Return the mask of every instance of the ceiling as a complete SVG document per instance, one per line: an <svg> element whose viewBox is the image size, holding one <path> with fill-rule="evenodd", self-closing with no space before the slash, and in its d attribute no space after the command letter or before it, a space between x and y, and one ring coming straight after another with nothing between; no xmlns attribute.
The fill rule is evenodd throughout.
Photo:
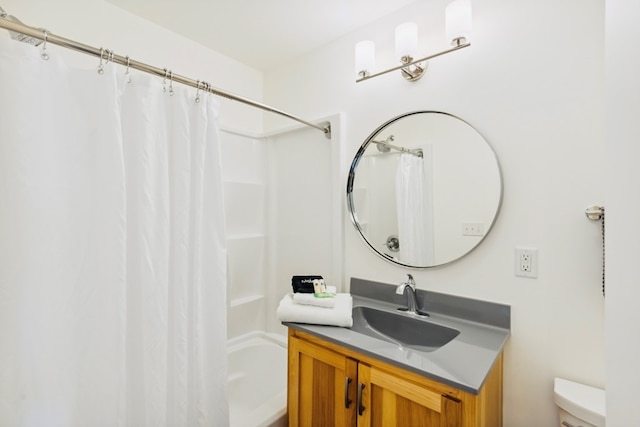
<svg viewBox="0 0 640 427"><path fill-rule="evenodd" d="M417 0L323 0L319 1L301 0L183 0L179 2L164 0L106 0L110 3L252 67L264 71L303 53L313 50L343 35L412 3Z"/></svg>

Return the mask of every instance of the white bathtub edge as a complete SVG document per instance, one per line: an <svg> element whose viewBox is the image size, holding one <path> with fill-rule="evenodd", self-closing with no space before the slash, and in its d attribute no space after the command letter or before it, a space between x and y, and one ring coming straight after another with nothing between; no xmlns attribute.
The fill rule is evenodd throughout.
<svg viewBox="0 0 640 427"><path fill-rule="evenodd" d="M245 427L269 427L275 423L284 419L286 415L287 411L286 407L287 403L287 394L285 390L270 399L250 413L246 418L241 415L234 420L234 425ZM273 407L282 408L276 412L273 411ZM255 424L257 419L260 420L260 424Z"/></svg>
<svg viewBox="0 0 640 427"><path fill-rule="evenodd" d="M232 421L234 427L282 427L287 425L286 415L287 413L287 390L285 389L262 402L252 410L248 412L239 413L235 412ZM271 345L280 347L284 350L286 358L287 341L287 337L281 334L273 333L269 333L262 331L253 331L227 341L227 354L231 355L235 352L257 345ZM229 379L233 380L233 373L229 372Z"/></svg>

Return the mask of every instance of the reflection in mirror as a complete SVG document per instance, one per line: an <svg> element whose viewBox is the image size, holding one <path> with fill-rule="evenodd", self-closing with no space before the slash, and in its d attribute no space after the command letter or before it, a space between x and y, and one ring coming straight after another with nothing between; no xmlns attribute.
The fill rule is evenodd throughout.
<svg viewBox="0 0 640 427"><path fill-rule="evenodd" d="M466 122L450 114L432 111L419 111L396 117L375 130L360 147L352 163L347 184L347 194L349 210L354 225L370 248L388 261L407 267L426 268L447 264L467 254L481 242L490 230L497 216L502 201L502 180L499 165L493 149L482 136Z"/></svg>

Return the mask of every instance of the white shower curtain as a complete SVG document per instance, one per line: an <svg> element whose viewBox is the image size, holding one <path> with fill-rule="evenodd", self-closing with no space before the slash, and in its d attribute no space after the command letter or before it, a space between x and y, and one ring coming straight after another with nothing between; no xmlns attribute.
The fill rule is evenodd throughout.
<svg viewBox="0 0 640 427"><path fill-rule="evenodd" d="M398 162L396 174L396 205L398 225L398 237L400 244L400 250L399 259L402 264L421 267L434 265L433 197L431 179L431 146L424 146L422 157L407 153L401 154Z"/></svg>
<svg viewBox="0 0 640 427"><path fill-rule="evenodd" d="M226 397L226 257L216 100L206 95L195 104L195 91L175 84L173 97L163 90L162 79L132 72L132 83L124 81L124 68L109 63L101 76L88 58L89 70L71 69L58 60L55 48L49 48L50 61L41 60L38 49L10 40L0 32L0 425L13 427L222 426L229 424Z"/></svg>

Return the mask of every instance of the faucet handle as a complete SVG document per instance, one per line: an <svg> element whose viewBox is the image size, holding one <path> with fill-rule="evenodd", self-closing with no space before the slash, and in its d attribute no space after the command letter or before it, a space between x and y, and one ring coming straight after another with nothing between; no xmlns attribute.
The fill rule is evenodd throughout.
<svg viewBox="0 0 640 427"><path fill-rule="evenodd" d="M415 281L413 277L412 274L407 274L408 278L407 282L406 284L410 286L414 291L416 286Z"/></svg>

